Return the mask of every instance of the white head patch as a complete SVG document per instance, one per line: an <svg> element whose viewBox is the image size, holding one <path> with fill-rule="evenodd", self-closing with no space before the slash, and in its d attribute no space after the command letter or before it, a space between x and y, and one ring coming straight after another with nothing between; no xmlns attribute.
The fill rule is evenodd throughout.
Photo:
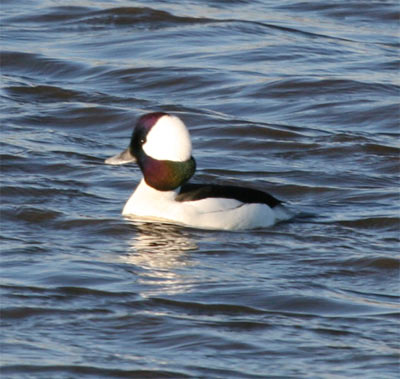
<svg viewBox="0 0 400 379"><path fill-rule="evenodd" d="M151 129L147 135L145 144L142 147L145 153L153 158L158 160L185 161L191 158L192 147L189 133L185 125L178 117L170 115L163 115Z"/></svg>

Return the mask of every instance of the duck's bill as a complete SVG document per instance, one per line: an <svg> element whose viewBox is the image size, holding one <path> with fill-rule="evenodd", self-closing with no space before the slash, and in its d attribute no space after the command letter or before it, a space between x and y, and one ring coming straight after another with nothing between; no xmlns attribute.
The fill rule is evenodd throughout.
<svg viewBox="0 0 400 379"><path fill-rule="evenodd" d="M119 165L128 163L132 162L136 162L136 159L130 152L128 147L127 149L120 153L116 155L105 160L105 163L108 164L115 165Z"/></svg>

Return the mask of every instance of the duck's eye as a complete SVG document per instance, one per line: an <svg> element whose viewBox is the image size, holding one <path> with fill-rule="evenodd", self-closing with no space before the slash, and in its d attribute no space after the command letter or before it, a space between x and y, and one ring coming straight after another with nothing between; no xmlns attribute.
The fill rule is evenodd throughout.
<svg viewBox="0 0 400 379"><path fill-rule="evenodd" d="M143 139L140 139L140 144L144 144L145 143L145 139L141 138Z"/></svg>

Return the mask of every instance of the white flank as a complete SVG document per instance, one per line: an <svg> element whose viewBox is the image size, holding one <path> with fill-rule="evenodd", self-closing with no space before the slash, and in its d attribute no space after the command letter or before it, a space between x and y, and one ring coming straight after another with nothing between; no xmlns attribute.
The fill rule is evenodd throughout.
<svg viewBox="0 0 400 379"><path fill-rule="evenodd" d="M264 204L245 204L233 199L217 198L208 198L196 201L180 202L175 201L177 191L158 191L147 185L143 179L126 204L122 213L126 216L143 218L152 220L167 221L194 227L208 229L233 230L241 230L264 227L268 227L280 221L290 218L289 214L285 212L282 206L277 207L278 212Z"/></svg>

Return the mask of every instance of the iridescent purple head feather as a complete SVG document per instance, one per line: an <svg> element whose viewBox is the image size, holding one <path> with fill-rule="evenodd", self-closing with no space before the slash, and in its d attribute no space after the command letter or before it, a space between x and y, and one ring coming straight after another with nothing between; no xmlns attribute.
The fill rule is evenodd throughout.
<svg viewBox="0 0 400 379"><path fill-rule="evenodd" d="M180 119L176 117L163 112L155 112L141 116L137 122L131 140L129 148L131 155L135 157L144 176L146 183L155 188L162 191L172 190L180 186L189 179L194 174L196 166L194 158L191 155L191 143L189 134L186 127Z"/></svg>

